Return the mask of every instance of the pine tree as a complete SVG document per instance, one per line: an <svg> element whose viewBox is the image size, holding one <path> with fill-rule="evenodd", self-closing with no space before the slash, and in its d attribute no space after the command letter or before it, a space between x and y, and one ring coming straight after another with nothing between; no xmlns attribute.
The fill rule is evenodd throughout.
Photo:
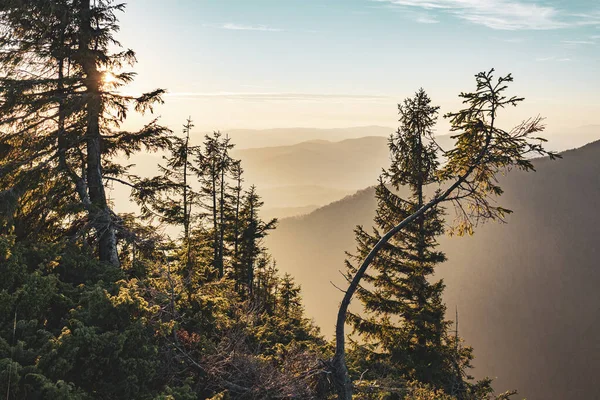
<svg viewBox="0 0 600 400"><path fill-rule="evenodd" d="M135 53L130 50L114 53L110 49L119 44L113 36L118 29L116 14L125 6L105 0L100 0L91 5L89 0L38 0L30 2L9 1L2 4L0 19L6 29L0 40L1 54L0 99L1 129L0 142L3 149L2 175L13 175L12 186L6 190L18 199L30 188L28 182L38 182L42 176L58 176L54 180L63 184L64 178L68 179L71 193L77 195L78 209L87 215L87 222L83 228L94 231L98 258L105 263L118 266L117 242L118 218L110 208L104 183L107 179L126 183L127 168L114 161L117 156L129 156L143 147L152 150L166 147L165 130L153 121L138 132L122 132L118 129L126 117L130 105L140 112L151 110L154 103L161 101L162 90L157 90L135 98L117 93L117 88L133 79L133 73L119 71L123 65L135 63ZM21 146L26 139L28 146Z"/></svg>
<svg viewBox="0 0 600 400"><path fill-rule="evenodd" d="M196 195L191 189L188 180L189 173L195 168L191 161L192 156L196 149L190 146L190 134L193 127L191 118L188 118L184 127L183 132L185 136L185 140L180 140L176 142L175 151L176 157L169 163L169 167L172 168L173 172L179 178L182 194L181 213L181 219L184 229L184 240L188 249L187 257L189 263L189 246L191 225L193 220L192 215L192 205L194 204ZM183 171L175 172L178 168Z"/></svg>
<svg viewBox="0 0 600 400"><path fill-rule="evenodd" d="M494 69L476 75L477 90L473 92L459 94L467 108L445 115L450 119L452 132L459 132L453 137L457 140L454 148L444 153L447 162L437 175L440 187L422 206L381 234L381 238L369 250L349 278L349 285L340 304L336 324L336 350L330 364L330 368L338 399L351 400L353 390L345 359L345 326L351 299L357 291L370 265L397 235L402 235L428 213L437 208L443 203L452 202L457 212L456 230L457 234L471 233L476 223L491 220L503 220L504 216L512 211L493 204L493 198L502 194L502 189L497 182L497 175L514 168L529 172L534 169L530 157L532 153L557 158L557 154L544 150L543 139L530 136L543 130L540 117L527 120L509 131L501 129L497 124L498 112L505 107L518 105L523 99L515 96L507 97L504 93L513 78L510 74L494 80ZM417 159L418 170L421 180L416 183L424 183L426 175L422 174L428 166ZM416 123L416 127L425 127L428 125ZM409 182L412 190L414 195L414 185Z"/></svg>
<svg viewBox="0 0 600 400"><path fill-rule="evenodd" d="M237 271L233 271L235 275L234 279L238 282L238 286L246 291L249 296L252 296L255 284L256 263L260 255L265 253L265 249L263 243L263 239L268 235L268 231L275 229L278 220L274 219L267 222L260 219L259 215L260 209L264 204L257 192L255 186L251 186L244 195L242 202L240 215L241 231L238 259L233 262L237 267Z"/></svg>
<svg viewBox="0 0 600 400"><path fill-rule="evenodd" d="M231 217L232 221L230 230L231 236L230 242L231 240L233 243L233 251L232 256L233 260L237 260L239 251L240 231L241 224L240 223L240 210L243 191L243 169L239 160L232 163L231 170L231 178L233 181L232 192L230 195L231 202L233 203Z"/></svg>
<svg viewBox="0 0 600 400"><path fill-rule="evenodd" d="M66 117L72 114L69 110L73 108L71 98L67 96L75 84L74 71L65 77L66 71L72 70L69 60L74 53L75 31L71 20L72 14L67 1L34 1L25 3L20 1L5 1L0 6L0 23L4 29L0 32L0 181L3 190L0 194L0 202L4 204L1 215L15 231L19 239L43 232L60 231L64 221L58 219L56 211L60 210L60 219L71 209L75 199L71 195L69 178L55 173L59 164L56 158L64 161L64 155L60 150L67 134ZM53 219L48 221L49 210L54 210ZM16 207L26 201L29 207Z"/></svg>
<svg viewBox="0 0 600 400"><path fill-rule="evenodd" d="M198 204L199 193L192 188L192 176L198 173L200 167L195 163L194 158L200 151L200 146L190 145L190 135L194 124L189 117L183 127L183 137L174 136L170 137L169 154L163 157L166 161L165 165L158 165L161 175L155 177L139 180L132 191L132 196L141 208L143 218L149 220L156 220L161 223L181 229L182 233L180 240L182 245L185 269L186 281L191 284L192 269L194 264L192 246L192 233L196 228L195 223L199 220L198 213L194 211Z"/></svg>
<svg viewBox="0 0 600 400"><path fill-rule="evenodd" d="M440 388L447 388L453 372L450 367L454 357L447 344L448 322L444 320L445 308L441 297L444 287L442 282L429 282L436 266L445 260L444 254L436 250L436 237L443 233L443 222L442 211L439 207L430 209L399 235L388 242L372 263L372 272L366 274L364 279L370 289L363 288L357 292L367 316L363 318L353 313L350 319L356 331L372 350L371 358L400 382L402 378L434 385ZM430 140L436 120L438 108L430 105L431 101L422 88L413 98L406 99L399 107L401 128L389 140L392 161L391 167L384 173L376 190L378 207L375 219L376 228L370 234L360 226L355 231L359 252L350 258L360 262L381 238L381 232L388 231L401 221L422 207L425 200L424 190L427 185L435 182L438 164L436 147ZM397 192L406 187L410 193L402 199ZM347 262L350 274L356 271L351 262Z"/></svg>
<svg viewBox="0 0 600 400"><path fill-rule="evenodd" d="M287 273L282 278L279 287L279 291L280 306L278 311L282 314L285 319L287 319L301 308L300 290L301 291L300 287L296 285L291 275Z"/></svg>
<svg viewBox="0 0 600 400"><path fill-rule="evenodd" d="M255 268L254 277L255 283L253 291L253 301L261 306L259 307L266 312L272 314L278 311L278 302L280 278L276 263L268 253L264 252L257 261ZM238 278L243 274L239 274L232 276L236 282L236 292L242 293L243 282ZM239 269L234 267L234 271L242 271Z"/></svg>
<svg viewBox="0 0 600 400"><path fill-rule="evenodd" d="M228 188L227 181L229 170L234 163L229 154L233 146L228 137L223 138L221 132L214 132L212 136L206 135L202 151L196 155L196 163L198 167L197 176L201 186L200 192L201 204L205 211L204 215L208 221L213 243L213 255L212 266L217 272L219 278L224 277L225 263L225 247L224 242L225 238L226 214L226 192Z"/></svg>

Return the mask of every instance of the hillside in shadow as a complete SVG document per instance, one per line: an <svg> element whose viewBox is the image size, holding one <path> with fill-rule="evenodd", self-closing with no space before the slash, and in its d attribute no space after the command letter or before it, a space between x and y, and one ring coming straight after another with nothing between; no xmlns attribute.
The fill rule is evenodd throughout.
<svg viewBox="0 0 600 400"><path fill-rule="evenodd" d="M600 141L564 153L562 161L535 160L536 173L513 172L500 180L505 192L500 203L514 211L505 224L491 223L478 227L473 237L444 237L439 241L449 260L438 269L447 286L448 318L453 318L455 306L459 311L461 335L475 348L477 375L497 377L496 386L499 390L517 388L522 398L554 400L597 397L594 379L600 372L600 293L599 242L600 234ZM266 243L284 270L295 275L303 287L307 311L328 335L332 335L338 303L343 296L329 281L343 288L345 282L339 271L343 268L344 252L354 250L353 227L359 223L370 227L375 207L374 190L367 189L301 217L284 219Z"/></svg>

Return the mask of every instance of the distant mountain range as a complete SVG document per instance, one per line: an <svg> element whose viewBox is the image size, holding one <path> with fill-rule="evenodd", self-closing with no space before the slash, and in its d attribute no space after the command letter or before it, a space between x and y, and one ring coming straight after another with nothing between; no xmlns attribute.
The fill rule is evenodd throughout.
<svg viewBox="0 0 600 400"><path fill-rule="evenodd" d="M256 185L265 202L265 215L281 217L298 215L340 199L362 187L366 187L376 181L383 167L388 166L389 152L387 148L387 138L380 136L372 136L333 142L322 140L313 140L293 145L240 150L236 150L232 153L233 157L241 159L245 174L245 181Z"/></svg>
<svg viewBox="0 0 600 400"><path fill-rule="evenodd" d="M294 145L241 150L235 150L232 154L234 158L241 159L245 174L245 180L261 188L295 186L315 186L351 190L355 190L370 185L376 179L382 168L387 166L389 158L389 152L387 146L387 138L383 137L372 136L333 142L321 140L304 142Z"/></svg>
<svg viewBox="0 0 600 400"><path fill-rule="evenodd" d="M553 131L544 132L540 135L548 140L547 148L554 151L563 151L578 148L592 142L600 139L600 125L588 125L571 129L568 133Z"/></svg>
<svg viewBox="0 0 600 400"><path fill-rule="evenodd" d="M447 286L448 317L453 319L455 307L459 307L460 333L475 350L476 375L497 377L495 386L498 390L519 389L520 397L534 400L590 399L599 397L596 380L600 372L600 141L564 153L562 160L539 159L534 161L537 173L511 172L500 180L505 192L499 203L515 211L506 224L491 223L478 227L473 238L440 238L441 246L450 260L440 267L439 278L443 278ZM282 270L295 276L302 287L307 310L328 336L332 334L338 305L343 295L329 281L343 289L345 282L338 271L343 269L344 251L354 251L353 227L358 224L371 227L375 209L374 190L366 189L300 217L283 219L268 239L267 244Z"/></svg>
<svg viewBox="0 0 600 400"><path fill-rule="evenodd" d="M242 160L245 171L246 185L254 184L265 201L264 215L282 218L304 214L375 183L381 171L389 162L387 140L394 128L372 126L341 129L289 128L262 130L233 130L228 133L236 147L231 155ZM548 147L554 150L564 150L580 146L600 138L600 126L589 126L575 129L573 134L544 134L549 140ZM155 164L163 161L160 154L142 154L127 162L137 165L132 171L148 177L159 172ZM135 209L131 204L117 202L129 193L129 188L116 185L112 193L119 211L131 211ZM443 149L449 149L454 142L449 135L441 135L436 138ZM195 145L201 143L204 134L194 133L192 138Z"/></svg>
<svg viewBox="0 0 600 400"><path fill-rule="evenodd" d="M394 128L379 126L365 126L363 127L337 128L331 129L307 128L282 128L255 130L247 129L236 129L222 132L229 135L237 149L257 148L279 146L288 146L309 141L329 141L333 142L370 136L388 137L395 129Z"/></svg>
<svg viewBox="0 0 600 400"><path fill-rule="evenodd" d="M256 130L244 129L236 129L222 132L231 138L237 149L243 149L269 147L293 146L299 143L311 141L322 142L336 142L351 139L357 139L370 136L388 137L397 127L373 126L327 129L311 128L281 128ZM595 140L600 139L600 124L568 128L568 134L563 131L549 128L541 134L549 140L549 148L561 151L580 147ZM199 142L205 133L193 132L194 142ZM446 132L438 132L439 137L447 136Z"/></svg>
<svg viewBox="0 0 600 400"><path fill-rule="evenodd" d="M322 206L375 183L382 169L389 164L388 137L395 129L382 127L361 127L357 128L328 130L312 129L279 129L260 131L234 131L230 135L233 141L255 138L254 144L258 144L270 137L274 143L295 139L310 138L312 139L296 144L233 150L233 156L242 160L245 172L245 182L255 184L265 201L265 207L269 215L277 215L281 217L295 215L296 210L305 213L308 209ZM594 140L600 139L600 126L589 126L576 129L570 135L554 133L542 134L549 140L547 147L558 152L581 146ZM452 148L453 141L450 135L441 135L436 138L440 146L445 149ZM335 138L344 138L339 141Z"/></svg>

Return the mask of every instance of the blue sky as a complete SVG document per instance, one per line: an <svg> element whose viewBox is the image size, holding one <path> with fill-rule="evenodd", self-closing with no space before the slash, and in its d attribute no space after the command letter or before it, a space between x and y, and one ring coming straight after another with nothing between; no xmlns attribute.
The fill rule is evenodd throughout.
<svg viewBox="0 0 600 400"><path fill-rule="evenodd" d="M511 123L527 116L540 114L548 117L549 129L560 130L568 127L600 123L600 1L593 0L264 0L130 0L125 14L121 16L121 41L138 52L138 80L128 90L137 91L159 87L168 88L167 104L158 110L166 124L177 126L190 114L201 129L260 128L301 126L314 127L338 127L376 124L396 126L396 104L422 86L445 113L459 107L458 92L472 89L474 73L494 67L501 74L512 72L515 78L514 92L527 98L526 105L506 116Z"/></svg>

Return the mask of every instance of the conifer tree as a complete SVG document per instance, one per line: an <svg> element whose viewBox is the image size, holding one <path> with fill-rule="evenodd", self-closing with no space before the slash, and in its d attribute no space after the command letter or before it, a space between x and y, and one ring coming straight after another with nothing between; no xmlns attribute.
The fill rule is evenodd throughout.
<svg viewBox="0 0 600 400"><path fill-rule="evenodd" d="M189 260L189 248L190 232L192 220L192 206L195 201L195 194L191 189L188 180L189 173L196 167L192 164L191 159L196 148L190 146L190 134L193 126L191 118L188 118L183 131L185 136L184 140L176 141L175 153L179 156L170 163L171 168L179 168L183 170L178 175L182 192L182 202L181 206L182 210L182 222L184 229L184 240L188 249L187 257Z"/></svg>
<svg viewBox="0 0 600 400"><path fill-rule="evenodd" d="M74 200L73 196L68 196L68 179L55 173L57 168L56 153L60 139L66 135L65 121L71 107L66 94L74 85L74 79L65 77L65 71L72 70L69 60L74 52L75 30L71 23L72 13L66 1L47 1L23 2L10 0L0 5L0 123L0 179L3 190L0 194L0 202L5 205L0 216L8 219L20 238L51 228L43 223L44 218L36 224L35 215L47 215L50 209L60 210L66 213ZM47 196L47 194L65 192L64 196ZM19 207L26 200L29 207ZM61 225L62 220L55 220L55 225ZM26 209L34 211L29 214Z"/></svg>
<svg viewBox="0 0 600 400"><path fill-rule="evenodd" d="M272 314L278 311L278 302L280 278L276 263L268 253L263 252L256 263L255 272L255 283L253 291L253 300L257 303L267 312ZM239 294L243 286L243 282L238 283L240 275L239 273L233 277L236 281L236 289ZM240 271L240 269L234 266L234 271Z"/></svg>
<svg viewBox="0 0 600 400"><path fill-rule="evenodd" d="M182 232L181 242L183 246L183 252L186 276L191 276L191 270L193 266L191 236L195 227L194 223L198 220L198 212L194 213L194 206L198 204L199 193L192 188L192 176L198 173L200 167L195 163L194 158L200 151L200 146L190 145L190 134L194 124L189 117L183 127L183 137L175 136L170 137L169 154L163 157L166 161L165 165L158 165L161 175L152 178L142 179L137 182L132 191L132 195L141 209L143 219L155 219L161 223L180 228Z"/></svg>
<svg viewBox="0 0 600 400"><path fill-rule="evenodd" d="M241 165L241 161L238 160L233 162L231 168L231 179L233 180L232 191L229 195L233 204L232 208L231 217L233 221L231 224L231 240L233 243L233 251L232 256L233 260L237 260L239 250L240 228L241 227L240 220L240 210L243 191L243 169Z"/></svg>
<svg viewBox="0 0 600 400"><path fill-rule="evenodd" d="M374 259L371 265L371 272L365 274L364 279L370 289L362 287L357 294L367 315L350 314L350 321L364 344L361 354L368 353L368 357L377 367L370 370L379 372L378 380L385 375L393 381L414 380L450 391L454 373L453 362L457 358L448 333L449 324L445 319L445 307L442 300L443 282L430 282L436 266L445 260L444 254L437 250L437 236L443 233L443 216L440 207L433 207L423 214L400 234L390 240ZM355 231L359 251L349 259L360 262L381 238L381 233L390 230L401 221L421 208L426 200L424 192L426 186L436 182L438 170L437 148L431 139L438 111L422 88L411 98L406 99L399 107L401 127L390 138L391 166L382 176L376 190L376 197L378 205L373 232L369 233L360 226ZM353 274L357 271L352 262L347 261L348 273ZM397 193L405 187L410 192L403 198Z"/></svg>
<svg viewBox="0 0 600 400"><path fill-rule="evenodd" d="M300 291L301 291L300 287L296 285L291 275L287 273L281 278L279 286L280 312L284 318L288 318L301 307Z"/></svg>
<svg viewBox="0 0 600 400"><path fill-rule="evenodd" d="M213 243L213 255L212 266L217 272L219 278L224 277L224 264L225 248L224 244L226 217L225 205L226 191L228 186L226 180L228 176L229 169L233 163L229 153L233 146L228 138L224 138L220 132L214 132L212 136L206 135L202 151L197 153L196 160L198 167L197 176L201 185L200 194L200 200L209 224Z"/></svg>
<svg viewBox="0 0 600 400"><path fill-rule="evenodd" d="M118 28L116 13L125 7L107 0L98 0L92 5L89 0L37 0L32 2L10 1L2 4L0 19L5 30L0 39L1 54L0 97L1 130L0 142L5 150L3 155L2 174L14 175L13 186L8 189L18 199L26 190L27 182L38 182L41 173L69 178L72 193L77 195L79 208L87 215L86 230L92 229L95 235L98 258L105 263L118 266L117 235L119 220L110 208L105 188L106 179L124 182L128 168L114 161L116 156L129 156L143 147L152 150L165 147L165 129L153 121L138 132L123 132L119 130L130 105L140 112L151 110L154 103L161 101L162 89L135 97L119 94L116 89L132 80L134 73L118 71L126 64L135 63L135 52L128 50L114 53L110 50L120 43L113 37ZM25 138L30 146L20 147Z"/></svg>
<svg viewBox="0 0 600 400"><path fill-rule="evenodd" d="M496 180L497 175L513 168L528 171L534 170L530 157L534 154L556 158L557 154L544 150L543 139L531 136L544 129L540 117L527 120L509 131L497 127L498 113L504 108L518 105L523 99L515 96L507 97L505 92L513 78L509 75L494 80L494 69L476 75L476 91L459 94L466 106L460 111L445 115L450 119L452 132L456 132L456 146L444 154L448 161L438 174L438 190L419 208L386 231L368 252L352 276L339 308L336 324L336 349L330 367L339 400L351 400L353 390L345 359L345 327L349 305L369 267L379 254L396 235L401 235L419 221L423 216L443 203L449 202L454 203L458 218L454 231L459 234L471 233L476 223L488 220L502 220L510 210L493 204L493 198L503 193Z"/></svg>
<svg viewBox="0 0 600 400"><path fill-rule="evenodd" d="M256 263L260 255L264 253L265 249L263 243L263 239L268 235L268 231L275 229L278 220L274 219L267 222L262 221L259 215L260 209L264 204L257 192L255 186L251 186L246 192L243 197L240 215L240 221L242 226L238 258L235 263L239 270L234 271L236 281L239 282L239 287L246 290L248 295L252 296L255 284Z"/></svg>

